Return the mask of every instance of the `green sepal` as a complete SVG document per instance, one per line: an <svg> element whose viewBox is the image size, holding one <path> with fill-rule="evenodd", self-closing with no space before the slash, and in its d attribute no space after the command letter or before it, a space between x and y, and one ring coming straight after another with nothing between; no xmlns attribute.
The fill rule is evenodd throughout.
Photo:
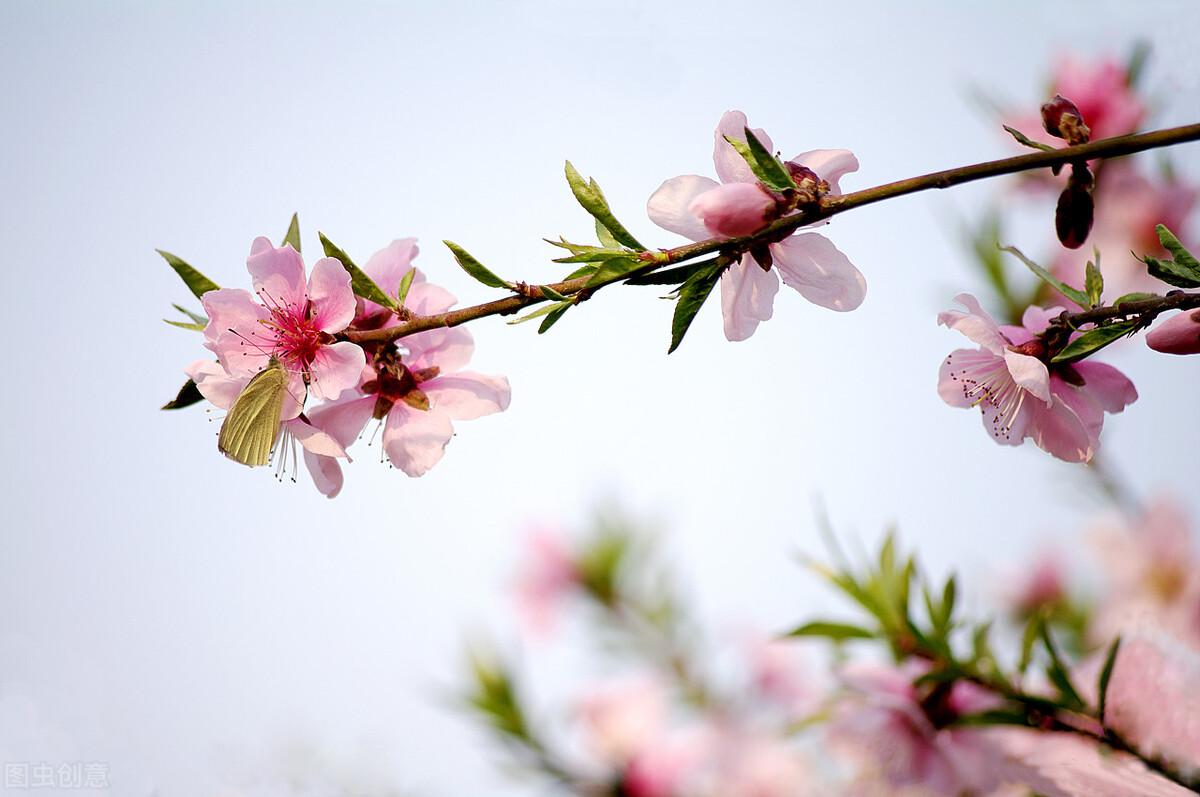
<svg viewBox="0 0 1200 797"><path fill-rule="evenodd" d="M401 308L397 301L380 288L375 282L352 261L346 253L330 241L323 233L319 232L318 236L326 256L337 259L351 276L351 287L354 294L364 299L374 302L395 312L399 312Z"/></svg>
<svg viewBox="0 0 1200 797"><path fill-rule="evenodd" d="M405 302L412 285L416 272L416 268L409 268L402 277L398 287L397 296L398 303L403 306Z"/></svg>
<svg viewBox="0 0 1200 797"><path fill-rule="evenodd" d="M168 252L159 249L155 251L163 257L170 266L180 277L196 298L201 298L205 293L220 289L218 285L182 259Z"/></svg>
<svg viewBox="0 0 1200 797"><path fill-rule="evenodd" d="M448 240L442 242L450 249L458 264L465 272L477 281L487 286L495 288L505 288L510 287L509 283L500 278L460 246Z"/></svg>
<svg viewBox="0 0 1200 797"><path fill-rule="evenodd" d="M593 180L585 181L569 161L565 161L565 175L572 192L581 206L606 228L618 243L639 250L645 249L637 240L614 216L598 184Z"/></svg>

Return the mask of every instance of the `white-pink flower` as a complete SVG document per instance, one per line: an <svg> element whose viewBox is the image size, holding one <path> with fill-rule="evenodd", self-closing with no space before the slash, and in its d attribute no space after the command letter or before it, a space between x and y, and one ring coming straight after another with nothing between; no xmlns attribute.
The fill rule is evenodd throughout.
<svg viewBox="0 0 1200 797"><path fill-rule="evenodd" d="M562 533L548 528L536 528L527 535L524 547L525 551L515 589L520 617L533 634L544 635L553 627L556 611L565 598L580 585L581 574Z"/></svg>
<svg viewBox="0 0 1200 797"><path fill-rule="evenodd" d="M726 338L741 341L752 335L760 322L771 318L780 277L809 301L832 310L849 311L859 307L866 293L865 279L844 254L823 236L812 232L795 234L769 246L774 268L764 269L748 253L726 270L721 279L721 300ZM771 201L747 164L724 137L744 141L747 121L742 111L725 112L715 132L714 164L721 183L699 175L682 175L666 181L650 198L646 207L651 220L661 227L695 241L748 234L762 227L769 219ZM839 178L858 169L858 161L849 150L816 150L799 154L789 162L810 169L829 185L831 195L840 195ZM767 149L774 147L769 137L761 130L753 131Z"/></svg>
<svg viewBox="0 0 1200 797"><path fill-rule="evenodd" d="M941 363L937 392L949 405L965 408L980 407L985 428L999 444L1020 445L1027 437L1053 456L1071 462L1089 462L1098 448L1105 412L1118 413L1137 398L1137 391L1130 380L1113 367L1091 359L1051 369L1037 355L1045 353L1036 338L1062 310L1027 307L1021 326L999 326L972 295L964 293L955 298L968 312L951 310L939 314L938 322L967 336L980 348L955 350Z"/></svg>
<svg viewBox="0 0 1200 797"><path fill-rule="evenodd" d="M226 372L233 377L250 376L263 369L271 357L276 357L289 373L289 393L301 400L310 391L316 398L331 399L357 383L366 361L362 349L353 343L335 340L334 335L345 329L354 318L356 301L350 286L350 276L338 260L326 257L317 261L308 279L301 256L289 245L275 247L265 236L254 240L247 262L257 300L243 289L221 289L208 292L201 299L209 320L204 331L205 346L215 353ZM296 406L284 419L298 415L300 407Z"/></svg>
<svg viewBox="0 0 1200 797"><path fill-rule="evenodd" d="M290 390L284 393L279 435L272 453L277 475L281 478L290 471L294 482L298 462L294 443L299 442L304 451L306 460L311 456L319 456L328 460L349 459L343 446L330 435L314 426L301 412L303 396L295 396ZM230 376L219 363L209 360L201 360L192 363L185 371L204 398L220 409L229 410L251 379L252 375ZM319 489L323 485L319 473L311 473Z"/></svg>
<svg viewBox="0 0 1200 797"><path fill-rule="evenodd" d="M382 448L391 464L413 478L422 475L439 462L454 431L453 422L477 418L507 409L511 393L507 378L460 370L468 363L474 349L472 335L461 326L418 333L373 349L370 365L360 368L352 385L334 400L310 412L311 421L345 446L349 446L372 418L383 422ZM373 256L363 269L382 289L393 294L416 251L409 238L395 243ZM414 278L405 305L419 316L444 312L457 300L445 290L426 281L418 273ZM340 490L342 475L338 462L308 454L310 473L319 474L323 492ZM391 325L390 319L383 319L370 303L365 303L359 318L378 318L381 326Z"/></svg>

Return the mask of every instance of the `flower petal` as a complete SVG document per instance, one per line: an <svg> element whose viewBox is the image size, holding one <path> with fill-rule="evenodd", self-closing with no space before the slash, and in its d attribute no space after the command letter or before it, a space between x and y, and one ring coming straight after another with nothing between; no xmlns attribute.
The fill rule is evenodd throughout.
<svg viewBox="0 0 1200 797"><path fill-rule="evenodd" d="M1136 388L1130 379L1113 366L1089 359L1073 366L1086 383L1084 388L1088 395L1109 413L1120 413L1127 406L1137 400L1138 396Z"/></svg>
<svg viewBox="0 0 1200 797"><path fill-rule="evenodd" d="M229 375L219 363L209 360L199 360L189 365L185 371L205 399L220 409L229 409L249 381L249 377L234 378Z"/></svg>
<svg viewBox="0 0 1200 797"><path fill-rule="evenodd" d="M841 149L819 149L802 153L792 158L790 162L809 168L830 185L830 195L835 196L841 195L840 180L845 174L857 171L860 163L851 150Z"/></svg>
<svg viewBox="0 0 1200 797"><path fill-rule="evenodd" d="M336 458L317 455L305 449L303 454L306 467L317 489L328 498L335 498L340 492L344 483L344 476L341 467Z"/></svg>
<svg viewBox="0 0 1200 797"><path fill-rule="evenodd" d="M1026 308L1022 316L1022 325L1028 333L1035 336L1040 334L1048 328L1052 320L1056 318L1064 312L1064 308L1060 306L1045 308L1032 305Z"/></svg>
<svg viewBox="0 0 1200 797"><path fill-rule="evenodd" d="M434 409L444 412L453 420L469 420L506 410L511 399L511 389L507 378L470 372L459 372L450 376L440 377L422 384L421 388L428 394Z"/></svg>
<svg viewBox="0 0 1200 797"><path fill-rule="evenodd" d="M728 111L722 117L714 134L714 164L718 175L723 183L740 182L756 182L757 179L747 163L728 142L724 137L745 142L745 129L748 125L747 117L740 111ZM774 147L770 137L761 129L754 129L755 135L768 151L773 151Z"/></svg>
<svg viewBox="0 0 1200 797"><path fill-rule="evenodd" d="M1039 447L1056 457L1068 462L1087 462L1094 456L1103 419L1103 410L1082 392L1055 376L1050 379L1054 401L1050 407L1035 405L1028 434Z"/></svg>
<svg viewBox="0 0 1200 797"><path fill-rule="evenodd" d="M372 416L376 400L374 396L362 396L351 393L351 398L325 403L307 413L311 423L328 434L344 448L348 448L360 435Z"/></svg>
<svg viewBox="0 0 1200 797"><path fill-rule="evenodd" d="M363 271L386 293L391 296L396 296L400 282L405 273L412 268L412 260L418 255L417 239L412 237L393 240L387 247L374 253L363 266ZM367 315L384 309L372 302L365 302L368 306ZM419 271L414 276L414 285L424 278Z"/></svg>
<svg viewBox="0 0 1200 797"><path fill-rule="evenodd" d="M833 243L818 233L804 233L791 236L783 241L770 246L775 266L779 271L784 283L798 291L810 302L840 312L852 311L862 304L866 293L866 283L861 273Z"/></svg>
<svg viewBox="0 0 1200 797"><path fill-rule="evenodd" d="M1017 385L1048 404L1051 400L1049 381L1050 376L1047 366L1040 360L1034 357L1006 349L1003 355L1009 372L1012 376Z"/></svg>
<svg viewBox="0 0 1200 797"><path fill-rule="evenodd" d="M364 352L358 345L348 341L341 341L328 346L322 346L316 355L310 367L311 382L310 387L313 395L318 398L328 400L336 399L343 391L357 386L366 362Z"/></svg>
<svg viewBox="0 0 1200 797"><path fill-rule="evenodd" d="M939 369L938 386L938 394L948 405L960 408L972 408L980 403L981 398L971 377L973 373L990 371L996 369L999 357L987 350L973 349L959 349L954 351L943 360Z"/></svg>
<svg viewBox="0 0 1200 797"><path fill-rule="evenodd" d="M647 202L647 212L650 219L658 226L694 241L704 240L709 237L709 233L702 220L690 210L692 202L701 195L718 187L718 183L710 178L694 175L683 175L666 180L652 195Z"/></svg>
<svg viewBox="0 0 1200 797"><path fill-rule="evenodd" d="M955 297L956 301L967 308L967 313L955 310L944 311L937 316L938 323L960 332L974 342L997 355L1003 355L1010 342L1005 339L993 318L983 310L978 301L972 294L962 293Z"/></svg>
<svg viewBox="0 0 1200 797"><path fill-rule="evenodd" d="M262 305L256 302L248 291L241 289L219 289L205 294L201 301L209 320L204 331L205 347L214 352L226 370L236 376L251 375L264 367L274 346L274 339L265 335L261 321L269 320L270 314Z"/></svg>
<svg viewBox="0 0 1200 797"><path fill-rule="evenodd" d="M451 308L457 301L456 297L444 288L425 281L418 282L421 273L417 269L417 275L406 299L405 306L418 315L430 315L444 312Z"/></svg>
<svg viewBox="0 0 1200 797"><path fill-rule="evenodd" d="M401 344L409 352L403 361L412 371L437 366L442 373L446 374L459 370L469 362L474 348L472 334L464 327L453 327L436 329L412 335L402 340Z"/></svg>
<svg viewBox="0 0 1200 797"><path fill-rule="evenodd" d="M253 281L255 294L269 307L296 306L305 301L306 295L305 268L300 254L289 245L276 248L266 237L258 237L252 244L250 255L247 260L247 267Z"/></svg>
<svg viewBox="0 0 1200 797"><path fill-rule="evenodd" d="M725 334L729 341L745 340L752 335L761 321L769 320L773 313L773 303L779 284L774 271L762 269L749 255L745 255L740 261L727 269L720 279L720 292Z"/></svg>
<svg viewBox="0 0 1200 797"><path fill-rule="evenodd" d="M423 411L412 408L401 402L393 406L387 417L383 434L384 451L393 465L411 477L418 477L424 474L442 458L446 446L453 434L453 427L449 415L435 410Z"/></svg>
<svg viewBox="0 0 1200 797"><path fill-rule="evenodd" d="M351 287L351 276L336 258L326 257L315 262L308 284L308 297L312 304L313 317L318 329L331 334L339 333L346 328L354 318L356 306L356 299Z"/></svg>
<svg viewBox="0 0 1200 797"><path fill-rule="evenodd" d="M343 446L330 435L302 418L296 418L285 422L288 431L301 445L306 451L322 457L343 458L350 459Z"/></svg>

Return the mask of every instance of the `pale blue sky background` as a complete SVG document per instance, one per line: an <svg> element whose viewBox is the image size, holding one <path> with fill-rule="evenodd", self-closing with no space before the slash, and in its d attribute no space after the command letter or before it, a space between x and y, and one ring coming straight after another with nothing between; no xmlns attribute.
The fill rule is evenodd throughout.
<svg viewBox="0 0 1200 797"><path fill-rule="evenodd" d="M933 323L958 289L979 287L953 236L952 221L978 211L997 183L908 198L840 217L827 231L866 274L871 290L861 311L839 317L781 291L774 319L745 344L724 342L715 305L702 312L681 351L665 357L671 308L653 288L603 292L544 337L491 320L475 325L478 370L507 373L513 384L513 408L501 416L462 424L445 460L424 480L408 480L361 451L339 500L328 502L306 483L283 486L220 458L204 411L157 412L202 353L197 336L161 324L169 303L190 298L152 249L176 251L224 285L245 283L244 258L254 235L278 237L298 210L310 257L320 228L361 261L397 236L420 236L422 268L468 303L490 295L459 272L437 242L453 237L505 275L538 281L555 275L542 235L588 236L589 220L573 203L560 174L564 157L596 177L633 232L659 246L675 242L644 219L644 201L665 177L710 170L711 130L724 109L743 108L787 155L816 147L851 147L863 163L847 190L1010 152L968 97L974 85L1033 105L1054 52L1125 53L1138 35L1158 46L1147 80L1163 103L1156 124L1195 122L1200 100L1196 3L760 3L749 9L725 2L647 3L8 3L1 4L0 240L4 240L7 351L0 582L0 760L109 761L114 795L288 794L286 747L317 749L315 770L370 793L477 794L501 791L478 733L443 701L458 678L461 643L472 629L514 639L507 596L521 528L531 516L581 523L591 507L616 500L660 524L707 617L776 629L832 602L790 557L817 548L810 506L819 495L840 528L873 538L893 520L933 565L978 572L1049 540L1070 547L1094 502L1077 473L1030 448L1000 449L980 430L977 415L945 408L933 390L938 361L961 340ZM1105 453L1142 490L1195 484L1195 362L1152 358L1136 343L1118 355L1143 398L1106 428ZM1048 217L1016 242L1032 253L1049 247ZM1184 173L1200 177L1196 145L1174 153Z"/></svg>

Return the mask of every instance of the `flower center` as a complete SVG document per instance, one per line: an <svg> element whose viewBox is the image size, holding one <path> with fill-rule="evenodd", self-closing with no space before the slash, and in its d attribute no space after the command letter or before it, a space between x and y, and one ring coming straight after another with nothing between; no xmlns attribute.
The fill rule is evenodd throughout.
<svg viewBox="0 0 1200 797"><path fill-rule="evenodd" d="M393 349L379 353L376 358L375 363L377 378L364 384L361 389L364 393L376 395L376 403L373 414L374 419L383 419L397 402L402 402L418 410L426 411L430 409L430 403L428 397L419 385L438 376L439 368L435 366L423 369L411 370L401 361L398 353Z"/></svg>
<svg viewBox="0 0 1200 797"><path fill-rule="evenodd" d="M270 319L261 322L272 339L272 353L292 371L308 375L312 364L321 348L330 342L329 336L318 328L311 312L311 303L306 300L302 303L286 304L275 302L264 296L265 304L271 315Z"/></svg>

